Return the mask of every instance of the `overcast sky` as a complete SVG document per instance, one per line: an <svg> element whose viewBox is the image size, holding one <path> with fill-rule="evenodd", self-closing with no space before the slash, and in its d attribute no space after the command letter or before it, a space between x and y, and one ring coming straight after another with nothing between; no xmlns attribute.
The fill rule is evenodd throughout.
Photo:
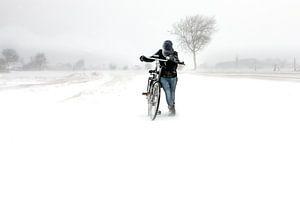
<svg viewBox="0 0 300 200"><path fill-rule="evenodd" d="M289 58L295 56L300 50L300 42L298 38L300 34L300 0L290 0L193 0L178 1L170 0L155 0L149 1L141 0L38 0L0 0L0 48L16 48L23 57L27 57L36 52L45 52L51 61L60 62L71 61L80 56L92 62L112 62L116 61L131 64L138 63L138 58L140 54L150 55L160 48L163 41L167 39L173 40L176 48L176 39L168 32L175 22L188 15L200 14L208 16L215 16L219 31L214 35L213 40L199 55L199 63L213 63L221 61L233 60L236 55L240 57L251 57L262 58L266 57L279 58ZM184 53L178 48L179 54L182 60L190 60L189 55Z"/></svg>

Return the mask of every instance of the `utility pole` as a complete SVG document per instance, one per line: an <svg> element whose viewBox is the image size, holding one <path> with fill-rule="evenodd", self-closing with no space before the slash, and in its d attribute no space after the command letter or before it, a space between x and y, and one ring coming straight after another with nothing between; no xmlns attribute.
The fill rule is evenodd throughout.
<svg viewBox="0 0 300 200"><path fill-rule="evenodd" d="M239 64L239 58L237 54L236 56L236 68L238 68Z"/></svg>
<svg viewBox="0 0 300 200"><path fill-rule="evenodd" d="M273 71L275 72L277 70L277 66L278 65L274 64L274 68Z"/></svg>
<svg viewBox="0 0 300 200"><path fill-rule="evenodd" d="M294 70L296 73L297 69L296 57L294 57Z"/></svg>

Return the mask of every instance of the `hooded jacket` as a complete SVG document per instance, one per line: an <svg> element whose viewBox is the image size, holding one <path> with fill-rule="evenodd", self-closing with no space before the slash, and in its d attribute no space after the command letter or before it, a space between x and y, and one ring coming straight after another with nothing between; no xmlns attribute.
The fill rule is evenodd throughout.
<svg viewBox="0 0 300 200"><path fill-rule="evenodd" d="M178 66L177 62L179 61L178 54L175 50L171 55L168 56L169 58L168 62L160 61L160 65L162 66L161 77L171 78L176 77L177 77L177 68ZM150 58L168 59L163 55L163 50L161 49L159 49L155 54L148 59L143 60L146 62L153 62L154 60Z"/></svg>

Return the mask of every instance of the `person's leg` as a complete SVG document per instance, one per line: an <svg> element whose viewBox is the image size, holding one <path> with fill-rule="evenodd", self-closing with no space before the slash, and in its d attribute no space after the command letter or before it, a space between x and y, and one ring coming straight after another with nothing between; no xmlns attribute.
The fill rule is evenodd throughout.
<svg viewBox="0 0 300 200"><path fill-rule="evenodd" d="M171 88L169 80L168 79L170 78L167 78L161 77L160 82L162 86L165 93L166 99L168 106L171 106L172 104Z"/></svg>
<svg viewBox="0 0 300 200"><path fill-rule="evenodd" d="M175 103L175 97L176 87L178 79L176 76L175 78L171 78L170 81L170 88L171 94L172 104L174 107Z"/></svg>
<svg viewBox="0 0 300 200"><path fill-rule="evenodd" d="M176 114L175 105L175 93L176 89L177 81L178 80L176 76L175 78L170 78L169 83L170 81L170 85L171 99L171 103L172 101L170 108L169 106L170 111L170 115L173 116Z"/></svg>

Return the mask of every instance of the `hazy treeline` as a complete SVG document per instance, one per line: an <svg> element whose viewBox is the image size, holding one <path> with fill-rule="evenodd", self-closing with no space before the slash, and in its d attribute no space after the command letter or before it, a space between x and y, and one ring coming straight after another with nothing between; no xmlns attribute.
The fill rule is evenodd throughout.
<svg viewBox="0 0 300 200"><path fill-rule="evenodd" d="M27 57L25 62L24 60L15 49L4 49L0 51L0 72L15 71L32 71L55 70L94 70L137 70L148 69L153 66L150 64L145 64L144 66L136 65L131 66L125 65L119 65L112 63L93 65L87 65L84 59L78 59L77 61L73 62L62 63L50 64L50 63L45 53L38 53L28 58Z"/></svg>
<svg viewBox="0 0 300 200"><path fill-rule="evenodd" d="M56 68L48 64L48 60L45 54L46 53L38 53L30 57L29 61L25 62L23 58L21 58L17 51L14 49L4 49L1 51L0 60L0 71L19 70L49 70L54 69ZM67 68L70 70L80 70L84 69L85 63L85 62L82 58L77 61L69 65L65 65L60 69L66 70Z"/></svg>

